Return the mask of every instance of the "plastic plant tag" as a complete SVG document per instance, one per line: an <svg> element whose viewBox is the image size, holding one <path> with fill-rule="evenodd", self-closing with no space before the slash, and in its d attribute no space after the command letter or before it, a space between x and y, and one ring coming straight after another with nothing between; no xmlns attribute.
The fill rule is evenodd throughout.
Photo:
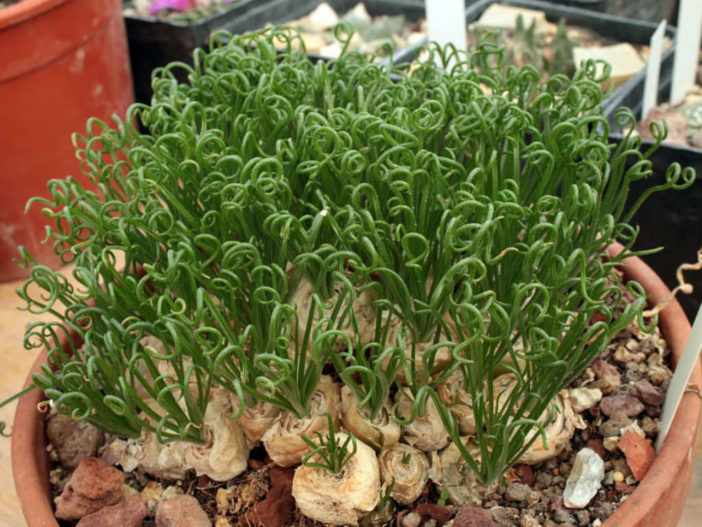
<svg viewBox="0 0 702 527"><path fill-rule="evenodd" d="M465 51L467 48L467 29L465 11L465 0L426 0L426 10L428 26L428 32L429 40L438 42L442 47L450 43L454 45L457 49Z"/></svg>
<svg viewBox="0 0 702 527"><path fill-rule="evenodd" d="M666 21L663 19L650 39L650 50L647 65L643 99L642 120L646 119L650 110L657 105L657 98L661 63L666 25Z"/></svg>
<svg viewBox="0 0 702 527"><path fill-rule="evenodd" d="M676 105L683 102L688 91L693 85L697 67L698 53L700 45L702 14L702 0L681 0L679 8L678 25L671 94L670 105Z"/></svg>
<svg viewBox="0 0 702 527"><path fill-rule="evenodd" d="M656 450L660 451L681 400L687 388L690 377L699 357L702 346L702 306L698 311L689 337L681 357L677 365L668 390L661 414L661 428L656 443Z"/></svg>

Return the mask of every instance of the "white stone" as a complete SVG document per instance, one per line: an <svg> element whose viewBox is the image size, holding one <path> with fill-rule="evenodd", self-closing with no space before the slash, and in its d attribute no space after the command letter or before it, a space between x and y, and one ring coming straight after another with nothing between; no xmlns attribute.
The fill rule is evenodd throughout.
<svg viewBox="0 0 702 527"><path fill-rule="evenodd" d="M620 428L620 433L622 437L628 430L629 430L645 439L646 435L642 428L638 424L638 423L635 419L632 423L625 427Z"/></svg>
<svg viewBox="0 0 702 527"><path fill-rule="evenodd" d="M344 17L345 18L353 17L354 18L368 22L372 21L371 17L368 12L364 3L361 2L355 5L353 9L348 12Z"/></svg>
<svg viewBox="0 0 702 527"><path fill-rule="evenodd" d="M611 79L616 87L640 71L645 67L645 63L641 58L635 48L630 43L620 43L615 45L600 47L573 47L573 54L575 65L579 68L583 60L601 60L607 62L611 65ZM603 70L603 65L598 63L597 70L599 75Z"/></svg>
<svg viewBox="0 0 702 527"><path fill-rule="evenodd" d="M570 390L569 395L570 401L575 413L580 413L595 406L602 398L602 393L600 389L596 388L593 389L589 388L583 387L581 388L577 388Z"/></svg>
<svg viewBox="0 0 702 527"><path fill-rule="evenodd" d="M525 28L529 28L535 21L535 29L537 33L543 33L547 28L546 14L542 11L503 5L496 3L489 6L483 13L480 18L472 27L499 29L516 30L518 17L521 15L523 22Z"/></svg>
<svg viewBox="0 0 702 527"><path fill-rule="evenodd" d="M566 486L563 495L563 502L566 507L580 509L586 507L598 491L605 476L604 467L604 462L600 456L594 451L588 448L583 448L577 454L571 471L566 482Z"/></svg>
<svg viewBox="0 0 702 527"><path fill-rule="evenodd" d="M339 18L336 12L327 2L323 2L313 11L306 17L306 25L311 29L322 31L329 30L339 23Z"/></svg>

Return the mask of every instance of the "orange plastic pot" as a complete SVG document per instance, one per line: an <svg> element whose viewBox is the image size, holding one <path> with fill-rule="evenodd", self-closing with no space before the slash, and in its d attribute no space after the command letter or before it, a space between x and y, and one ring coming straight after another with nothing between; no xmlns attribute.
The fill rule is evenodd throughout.
<svg viewBox="0 0 702 527"><path fill-rule="evenodd" d="M22 0L16 4L0 9L0 182L2 190L0 201L0 281L20 278L25 274L12 260L18 256L17 245L24 245L42 263L54 266L59 263L50 244L44 244L46 218L41 214L38 205L25 214L26 201L33 196L46 194L46 182L51 179L80 174L71 138L72 133L85 131L87 118L96 117L106 121L114 114L123 116L133 99L125 32L121 12L121 0Z"/></svg>
<svg viewBox="0 0 702 527"><path fill-rule="evenodd" d="M663 446L647 474L633 493L605 523L602 527L675 527L680 517L690 487L695 454L695 444L702 405L702 400L696 392L684 395L670 431ZM54 517L48 479L50 466L46 450L46 439L43 417L36 408L44 398L42 393L36 390L20 398L15 416L12 440L12 461L15 486L29 527L59 527ZM660 315L659 324L672 350L673 365L677 364L691 330L690 325L679 303L674 300ZM642 284L654 305L668 299L671 292L654 271L638 258L628 258L625 264L625 276ZM702 373L699 362L695 367L691 380L691 384L702 385ZM33 366L33 372L38 371L46 356L45 350Z"/></svg>

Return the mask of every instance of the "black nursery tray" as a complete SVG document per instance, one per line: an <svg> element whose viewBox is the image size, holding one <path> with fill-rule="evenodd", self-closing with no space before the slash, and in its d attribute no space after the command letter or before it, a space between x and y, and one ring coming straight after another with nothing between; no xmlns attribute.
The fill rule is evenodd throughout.
<svg viewBox="0 0 702 527"><path fill-rule="evenodd" d="M646 180L633 183L628 198L629 206L650 186L661 184L664 180L667 167L676 161L683 167L692 167L697 172L697 178L691 187L684 191L668 191L655 193L647 199L632 220L632 224L640 226L640 233L634 246L635 251L663 247L663 251L643 257L647 264L652 267L671 289L678 285L676 278L676 270L681 263L693 263L697 261L697 252L702 246L702 168L702 150L663 143L650 157L654 174ZM693 285L694 290L691 295L680 294L676 297L692 322L702 302L702 271L689 271L684 274L685 281ZM652 140L644 139L642 150L653 144ZM615 135L609 138L614 143L621 141L621 136Z"/></svg>
<svg viewBox="0 0 702 527"><path fill-rule="evenodd" d="M509 6L539 10L544 12L548 21L556 24L563 18L568 25L592 30L606 37L614 37L621 42L626 42L636 45L648 45L657 25L653 23L600 13L587 9L537 0L478 0L466 9L466 21L468 25L478 20L485 10L493 4L498 3ZM606 98L603 104L607 115L613 114L615 108L621 105L625 97L640 85L642 91L645 77L645 68L625 82ZM672 74L673 52L673 45L664 52L661 68L661 78L669 80ZM397 62L412 60L419 46L414 46L398 53L395 58ZM665 33L672 41L675 37L675 29L668 27Z"/></svg>
<svg viewBox="0 0 702 527"><path fill-rule="evenodd" d="M209 36L215 31L225 30L238 34L262 28L267 24L280 24L305 16L315 9L324 0L242 0L217 13L191 22L133 15L125 15L125 19L135 91L136 101L147 103L151 100L151 74L154 69L175 61L191 64L194 49L204 46ZM412 22L425 16L423 0L365 0L365 5L370 15L404 15ZM353 8L360 0L325 0L340 14ZM324 59L318 56L311 55L313 59Z"/></svg>

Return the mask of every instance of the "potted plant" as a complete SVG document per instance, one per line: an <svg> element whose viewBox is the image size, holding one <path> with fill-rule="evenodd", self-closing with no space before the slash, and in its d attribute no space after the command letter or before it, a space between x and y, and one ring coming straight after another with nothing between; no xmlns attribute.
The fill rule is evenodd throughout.
<svg viewBox="0 0 702 527"><path fill-rule="evenodd" d="M133 98L124 27L121 15L121 4L116 0L23 0L0 4L0 96L3 103L0 107L0 150L0 172L6 191L0 213L0 280L5 281L26 277L13 261L18 244L30 248L36 258L46 264L58 267L61 263L50 245L40 243L45 234L44 227L45 219L37 209L25 215L24 208L27 200L44 189L49 178L56 173L77 173L78 169L69 135L82 127L89 117L107 119L114 113L123 115ZM37 154L37 131L40 127L47 140L42 141L41 154Z"/></svg>
<svg viewBox="0 0 702 527"><path fill-rule="evenodd" d="M227 510L238 488L255 489L260 475L271 489L231 521L263 523L263 515L291 507L293 496L306 522L383 525L411 512L420 494L436 514L478 514L467 505L486 499L515 464L541 463L565 450L578 418L565 388L582 373L613 336L641 317L647 294L658 304L670 294L631 253L637 232L627 223L638 206L624 207L629 186L648 174L646 156L626 146L612 150L597 124L606 124L592 67L542 83L532 67L501 69L503 49L487 44L468 54L430 47L426 62L387 69L354 52L328 63L313 63L292 44L300 35L281 27L243 36L215 35L209 53L195 52L195 66L171 65L155 77L152 105L133 105L126 118L75 137L91 186L70 178L50 182L49 196L33 200L55 223L51 230L57 252L74 263L74 286L63 275L36 264L20 293L30 311L55 315L28 328L26 346L46 348L46 361L32 377L28 390L39 387L58 415L88 423L110 434L101 461L89 456L63 487L55 516L88 523L134 506L139 523L148 512L137 498L122 499L123 472L103 465L109 461L148 483L140 493L165 492L157 482L190 481L183 487L202 497L217 488L217 506ZM641 525L645 516L671 526L689 484L691 448L701 403L690 393L653 468L607 525ZM48 490L43 424L35 410L43 396L37 389L21 400L13 438L16 474L28 521L54 522ZM678 354L690 327L675 302L661 317L666 337ZM695 175L675 165L659 187L683 189ZM154 506L157 520L176 511L172 497ZM90 474L101 474L99 488L78 489ZM625 263L630 280L625 288L615 269ZM176 82L175 68L184 68L189 84ZM633 170L625 167L630 155L640 160ZM143 135L133 127L136 120L150 131ZM30 462L20 455L37 446ZM641 322L636 332L655 329ZM286 42L282 56L273 50Z"/></svg>

